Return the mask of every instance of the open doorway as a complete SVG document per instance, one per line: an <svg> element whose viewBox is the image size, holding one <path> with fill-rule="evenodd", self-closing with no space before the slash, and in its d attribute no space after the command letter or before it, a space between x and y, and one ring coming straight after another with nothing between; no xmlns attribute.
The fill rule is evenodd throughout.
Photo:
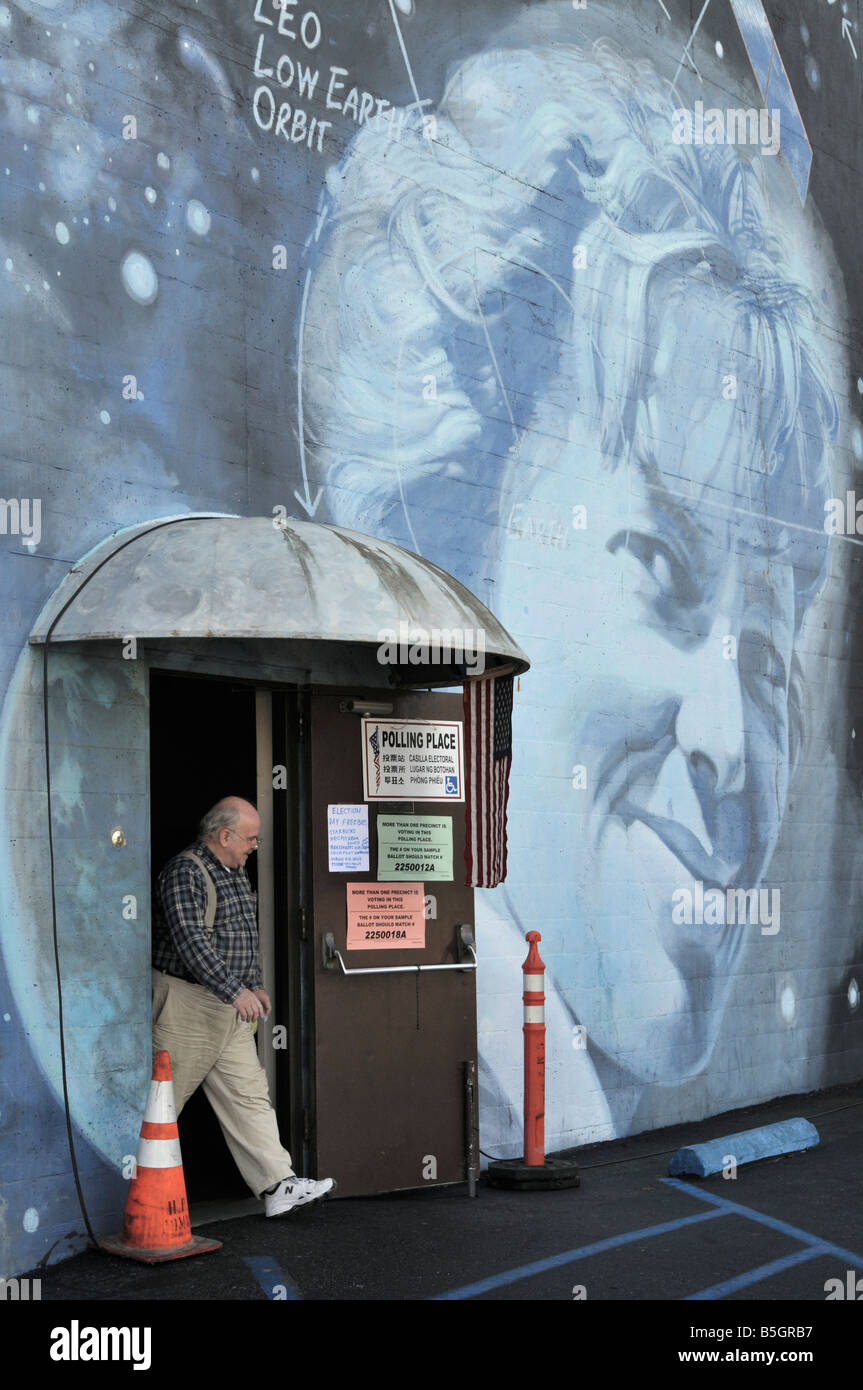
<svg viewBox="0 0 863 1390"><path fill-rule="evenodd" d="M256 696L254 688L222 680L197 678L161 670L150 670L150 744L151 860L153 887L164 863L196 840L198 823L208 808L225 795L235 795L257 802ZM186 1105L178 1122L189 1203L249 1197L249 1191L239 1174L203 1090L199 1089ZM253 888L257 888L257 855L251 855L246 866Z"/></svg>

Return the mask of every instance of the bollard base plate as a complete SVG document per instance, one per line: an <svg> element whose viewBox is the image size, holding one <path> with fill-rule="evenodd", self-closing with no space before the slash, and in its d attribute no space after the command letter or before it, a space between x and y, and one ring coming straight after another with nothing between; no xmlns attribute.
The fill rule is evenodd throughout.
<svg viewBox="0 0 863 1390"><path fill-rule="evenodd" d="M563 1158L546 1158L543 1165L526 1165L523 1158L494 1161L485 1172L491 1186L510 1190L525 1191L547 1191L578 1187L580 1183L578 1166L574 1160Z"/></svg>

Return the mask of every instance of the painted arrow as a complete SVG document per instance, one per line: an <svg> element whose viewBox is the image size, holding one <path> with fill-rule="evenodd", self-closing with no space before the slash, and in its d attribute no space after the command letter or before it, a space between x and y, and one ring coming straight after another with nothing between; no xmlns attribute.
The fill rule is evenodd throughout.
<svg viewBox="0 0 863 1390"><path fill-rule="evenodd" d="M858 55L851 33L852 26L847 17L843 17L842 22L842 36L847 39L851 47L856 62Z"/></svg>
<svg viewBox="0 0 863 1390"><path fill-rule="evenodd" d="M304 416L302 383L303 361L303 337L311 274L311 270L307 270L300 314L297 356L297 388L298 438L303 485L303 493L294 490L294 496L309 516L313 517L319 504L323 490L320 486L315 496L311 496L306 460L304 436Z"/></svg>

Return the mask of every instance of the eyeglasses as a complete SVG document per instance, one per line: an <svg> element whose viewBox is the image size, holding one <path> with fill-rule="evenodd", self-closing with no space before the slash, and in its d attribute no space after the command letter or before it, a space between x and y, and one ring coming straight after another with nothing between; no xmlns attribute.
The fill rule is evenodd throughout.
<svg viewBox="0 0 863 1390"><path fill-rule="evenodd" d="M229 832L236 838L242 839L249 844L254 844L257 848L263 843L263 839L260 835L244 836L239 835L236 831Z"/></svg>

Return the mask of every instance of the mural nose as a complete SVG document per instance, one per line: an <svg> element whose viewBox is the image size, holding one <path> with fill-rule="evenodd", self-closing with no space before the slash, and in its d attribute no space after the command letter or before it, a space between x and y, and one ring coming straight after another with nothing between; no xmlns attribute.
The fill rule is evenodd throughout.
<svg viewBox="0 0 863 1390"><path fill-rule="evenodd" d="M709 669L701 663L695 671L691 688L681 701L676 720L676 736L678 744L686 758L698 791L716 800L742 791L745 780L746 748L742 695L736 661L723 658Z"/></svg>

